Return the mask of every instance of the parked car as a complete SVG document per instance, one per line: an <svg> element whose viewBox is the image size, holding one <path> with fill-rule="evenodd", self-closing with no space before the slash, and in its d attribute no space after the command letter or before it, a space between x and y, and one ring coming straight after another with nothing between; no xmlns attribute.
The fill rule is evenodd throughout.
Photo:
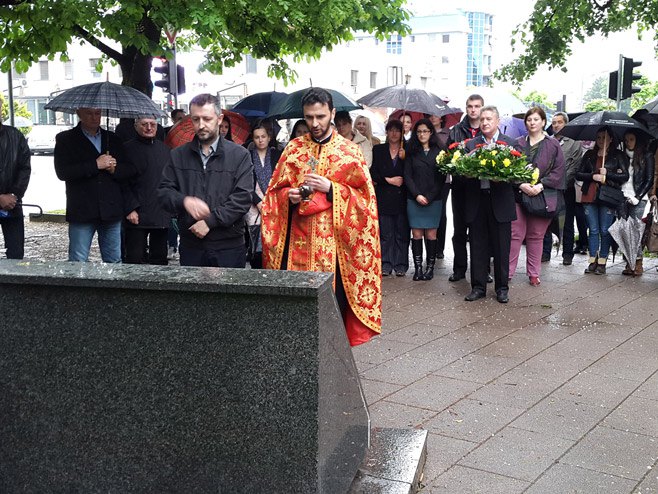
<svg viewBox="0 0 658 494"><path fill-rule="evenodd" d="M73 127L66 125L35 125L27 136L28 144L32 154L36 154L40 153L45 154L51 154L54 152L55 142L55 136L59 133L70 129Z"/></svg>

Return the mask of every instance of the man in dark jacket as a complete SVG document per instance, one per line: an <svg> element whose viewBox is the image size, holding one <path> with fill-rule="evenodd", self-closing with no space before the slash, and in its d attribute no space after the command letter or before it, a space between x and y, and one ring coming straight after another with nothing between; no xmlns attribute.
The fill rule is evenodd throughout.
<svg viewBox="0 0 658 494"><path fill-rule="evenodd" d="M253 165L248 150L220 137L219 128L223 118L217 98L209 94L200 94L190 101L190 114L195 130L195 137L191 142L172 150L170 159L164 171L158 194L166 210L177 215L181 238L180 247L180 263L184 266L208 266L244 268L246 263L246 248L244 234L244 217L250 207L254 190Z"/></svg>
<svg viewBox="0 0 658 494"><path fill-rule="evenodd" d="M466 245L468 237L468 229L464 218L465 202L464 179L460 177L452 177L452 202L453 224L454 229L452 242L454 251L453 271L448 281L458 281L465 278L468 264L468 259ZM448 145L474 138L480 134L479 123L480 111L484 104L483 97L477 94L472 94L466 100L466 114L461 122L452 127L449 134Z"/></svg>
<svg viewBox="0 0 658 494"><path fill-rule="evenodd" d="M495 288L498 302L507 303L509 299L508 294L509 261L511 238L511 222L517 218L513 186L509 183L474 179L465 179L464 189L466 202L464 212L464 218L469 228L471 263L471 283L472 291L465 297L465 301L473 301L485 297L488 276L487 272L491 253L493 252ZM502 141L512 146L514 142L511 138L500 133L498 129L499 119L498 110L493 106L486 106L481 109L480 118L480 126L481 134L467 142L466 149L471 152L480 144L488 144Z"/></svg>
<svg viewBox="0 0 658 494"><path fill-rule="evenodd" d="M137 170L137 175L133 180L125 199L127 209L131 211L126 217L125 226L125 263L138 264L143 263L161 265L167 265L167 243L171 214L164 209L158 198L157 189L161 181L163 170L170 157L170 148L156 138L157 122L151 117L135 119L134 126L137 133L137 138L126 143L125 148Z"/></svg>
<svg viewBox="0 0 658 494"><path fill-rule="evenodd" d="M135 168L126 155L123 145L114 133L100 128L101 110L92 108L81 108L76 111L80 121L76 128L57 134L54 155L55 170L59 179L66 182L67 207L66 212L66 219L69 223L69 261L87 262L94 234L98 231L98 242L103 262L112 263L121 263L121 221L127 212L124 208L123 193L122 189L128 179L135 175Z"/></svg>
<svg viewBox="0 0 658 494"><path fill-rule="evenodd" d="M24 259L24 222L21 201L29 182L31 172L30 157L30 152L27 141L21 132L16 128L4 125L0 121L0 224L3 234L7 258L12 259Z"/></svg>

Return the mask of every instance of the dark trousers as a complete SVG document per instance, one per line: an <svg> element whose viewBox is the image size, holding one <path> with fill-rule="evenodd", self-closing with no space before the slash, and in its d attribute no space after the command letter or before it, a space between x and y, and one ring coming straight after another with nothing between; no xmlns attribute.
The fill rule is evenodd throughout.
<svg viewBox="0 0 658 494"><path fill-rule="evenodd" d="M443 254L445 247L447 220L446 210L447 208L447 201L451 188L450 184L446 183L443 188L442 195L442 204L445 206L441 208L441 214L439 226L437 230L437 256Z"/></svg>
<svg viewBox="0 0 658 494"><path fill-rule="evenodd" d="M187 266L221 267L232 268L245 268L247 251L244 245L239 247L224 249L201 249L191 248L181 243L179 246L180 258L180 266Z"/></svg>
<svg viewBox="0 0 658 494"><path fill-rule="evenodd" d="M168 228L136 228L126 227L124 230L124 241L125 255L124 262L130 264L143 264L168 265L167 257L168 251L167 246Z"/></svg>
<svg viewBox="0 0 658 494"><path fill-rule="evenodd" d="M382 257L382 271L389 273L394 269L397 272L406 272L409 267L409 255L410 229L406 212L395 215L387 215L383 214L379 216L380 232L380 238Z"/></svg>
<svg viewBox="0 0 658 494"><path fill-rule="evenodd" d="M0 224L4 239L4 244L6 248L6 255L8 259L23 259L24 255L24 219L22 213L18 216L10 216L0 219Z"/></svg>
<svg viewBox="0 0 658 494"><path fill-rule="evenodd" d="M472 289L486 293L489 262L491 253L493 253L494 263L494 276L496 293L501 289L508 290L510 245L511 241L511 222L505 222L499 223L494 216L490 193L481 191L480 205L473 221L469 226L470 238L469 237L471 261L471 283Z"/></svg>
<svg viewBox="0 0 658 494"><path fill-rule="evenodd" d="M176 251L178 250L178 228L177 219L172 218L168 232L168 246L172 248Z"/></svg>
<svg viewBox="0 0 658 494"><path fill-rule="evenodd" d="M453 226L454 230L452 240L454 253L453 268L453 273L464 276L468 267L467 244L469 230L464 218L465 204L466 200L465 193L462 186L453 182L452 191L452 204Z"/></svg>
<svg viewBox="0 0 658 494"><path fill-rule="evenodd" d="M577 243L578 247L583 250L587 250L589 245L588 234L588 229L586 216L584 206L580 203L575 203L575 211L576 223L579 234L579 239Z"/></svg>
<svg viewBox="0 0 658 494"><path fill-rule="evenodd" d="M563 251L563 257L573 257L574 253L574 222L576 214L576 208L577 204L575 200L575 189L572 187L565 191L565 220L562 237Z"/></svg>

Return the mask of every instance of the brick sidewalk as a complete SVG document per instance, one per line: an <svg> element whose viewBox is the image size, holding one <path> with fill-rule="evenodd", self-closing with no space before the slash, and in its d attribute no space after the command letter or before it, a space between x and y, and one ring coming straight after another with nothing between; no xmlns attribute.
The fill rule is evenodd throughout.
<svg viewBox="0 0 658 494"><path fill-rule="evenodd" d="M384 279L384 328L382 336L353 350L368 402L373 426L423 428L430 432L422 493L634 493L658 493L658 291L657 259L645 259L646 275L634 279L623 276L620 256L605 276L583 275L588 257L576 255L573 266L562 266L560 257L542 265L542 286L531 288L525 275L524 258L510 286L510 304L497 304L491 284L487 299L469 303L462 299L471 290L467 280L448 283L452 260L446 256L430 282L413 282L410 277Z"/></svg>

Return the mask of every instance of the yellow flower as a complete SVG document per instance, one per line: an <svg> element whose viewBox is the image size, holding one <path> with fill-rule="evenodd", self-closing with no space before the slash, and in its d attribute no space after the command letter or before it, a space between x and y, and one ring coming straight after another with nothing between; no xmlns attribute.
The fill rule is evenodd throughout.
<svg viewBox="0 0 658 494"><path fill-rule="evenodd" d="M482 166L486 166L487 162L487 160L486 159L482 159L481 158L480 163Z"/></svg>
<svg viewBox="0 0 658 494"><path fill-rule="evenodd" d="M491 153L492 156L494 156L498 154L498 151L496 150L492 150Z"/></svg>
<svg viewBox="0 0 658 494"><path fill-rule="evenodd" d="M504 168L505 167L509 167L511 163L512 162L508 159L510 158L505 158L503 161Z"/></svg>
<svg viewBox="0 0 658 494"><path fill-rule="evenodd" d="M495 160L490 160L491 166L494 167L496 166L496 164Z"/></svg>
<svg viewBox="0 0 658 494"><path fill-rule="evenodd" d="M534 168L533 172L532 173L532 178L531 185L535 185L538 181L539 177L539 173L540 173L538 168Z"/></svg>
<svg viewBox="0 0 658 494"><path fill-rule="evenodd" d="M441 150L436 159L437 163L441 163L446 154L445 151Z"/></svg>

